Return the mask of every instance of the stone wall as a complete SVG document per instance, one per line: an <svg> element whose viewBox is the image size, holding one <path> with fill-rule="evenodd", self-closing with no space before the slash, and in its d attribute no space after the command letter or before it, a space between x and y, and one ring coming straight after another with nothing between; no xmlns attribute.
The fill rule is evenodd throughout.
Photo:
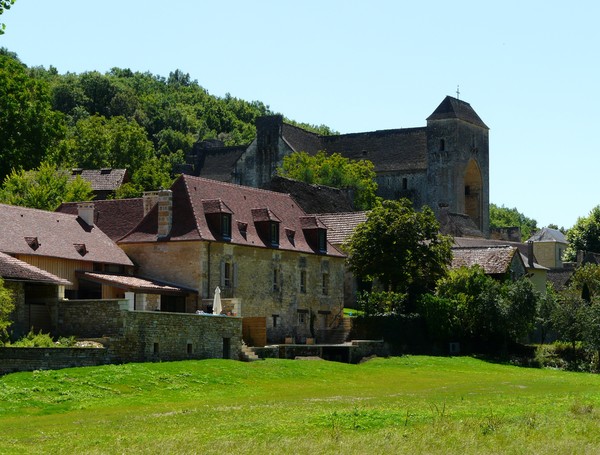
<svg viewBox="0 0 600 455"><path fill-rule="evenodd" d="M50 312L52 323L52 333L58 336L69 336L74 335L81 338L99 338L109 336L114 337L123 335L125 330L124 321L124 314L128 307L128 300L66 300L50 303Z"/></svg>
<svg viewBox="0 0 600 455"><path fill-rule="evenodd" d="M94 366L112 363L112 359L110 353L107 349L85 348L0 348L0 375L20 371L29 371L51 369L57 369L88 366Z"/></svg>

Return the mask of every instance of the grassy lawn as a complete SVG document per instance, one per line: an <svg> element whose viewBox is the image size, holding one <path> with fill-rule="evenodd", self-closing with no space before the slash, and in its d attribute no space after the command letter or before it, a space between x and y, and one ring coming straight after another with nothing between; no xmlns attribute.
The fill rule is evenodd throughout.
<svg viewBox="0 0 600 455"><path fill-rule="evenodd" d="M441 358L412 356L373 360L358 366L330 362L270 360L252 363L217 360L111 366L11 374L0 378L0 453L118 453L319 454L323 453L360 454L448 454L514 453L519 454L600 454L600 375L520 368L486 363L472 358Z"/></svg>

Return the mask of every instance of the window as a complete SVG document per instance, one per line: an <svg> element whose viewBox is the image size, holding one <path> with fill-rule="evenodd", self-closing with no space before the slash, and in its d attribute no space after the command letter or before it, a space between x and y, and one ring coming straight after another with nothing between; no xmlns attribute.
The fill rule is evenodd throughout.
<svg viewBox="0 0 600 455"><path fill-rule="evenodd" d="M403 190L407 190L408 186L407 178L403 178L402 181L402 188Z"/></svg>
<svg viewBox="0 0 600 455"><path fill-rule="evenodd" d="M298 314L298 323L301 324L306 324L307 318L307 313L303 311L299 311Z"/></svg>
<svg viewBox="0 0 600 455"><path fill-rule="evenodd" d="M300 273L300 292L302 293L306 293L306 270L301 270Z"/></svg>
<svg viewBox="0 0 600 455"><path fill-rule="evenodd" d="M231 238L231 215L229 214L225 213L221 214L221 234L224 239L230 240Z"/></svg>
<svg viewBox="0 0 600 455"><path fill-rule="evenodd" d="M189 355L193 353L193 347L191 343L188 343L187 346L187 354Z"/></svg>
<svg viewBox="0 0 600 455"><path fill-rule="evenodd" d="M327 243L326 230L322 229L318 229L318 252L321 253L326 253L327 249Z"/></svg>
<svg viewBox="0 0 600 455"><path fill-rule="evenodd" d="M279 246L279 223L275 222L271 222L270 225L270 240L271 246Z"/></svg>
<svg viewBox="0 0 600 455"><path fill-rule="evenodd" d="M445 151L445 141L444 139L440 139L439 147L439 151Z"/></svg>
<svg viewBox="0 0 600 455"><path fill-rule="evenodd" d="M325 295L329 295L329 273L323 273L322 276L322 294Z"/></svg>
<svg viewBox="0 0 600 455"><path fill-rule="evenodd" d="M277 314L273 314L272 317L272 324L273 328L276 328L277 326L279 315Z"/></svg>
<svg viewBox="0 0 600 455"><path fill-rule="evenodd" d="M231 262L222 262L222 286L225 288L231 288L233 287L232 270L232 266Z"/></svg>
<svg viewBox="0 0 600 455"><path fill-rule="evenodd" d="M278 269L274 267L273 272L273 291L279 291L280 289L280 274Z"/></svg>

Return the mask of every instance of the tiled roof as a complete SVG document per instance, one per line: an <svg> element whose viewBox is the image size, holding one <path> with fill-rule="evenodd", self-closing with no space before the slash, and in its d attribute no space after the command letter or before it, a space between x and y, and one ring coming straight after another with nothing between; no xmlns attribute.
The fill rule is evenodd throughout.
<svg viewBox="0 0 600 455"><path fill-rule="evenodd" d="M74 215L0 204L0 251L5 253L58 258L125 265L133 265L124 252L103 232L97 227L91 227Z"/></svg>
<svg viewBox="0 0 600 455"><path fill-rule="evenodd" d="M448 96L447 96L436 109L427 119L426 121L453 118L460 119L473 124L487 129L488 128L485 124L473 109L467 102Z"/></svg>
<svg viewBox="0 0 600 455"><path fill-rule="evenodd" d="M332 213L318 214L319 219L328 227L328 240L335 245L341 245L350 237L358 224L366 221L367 217L366 212L349 212L345 213Z"/></svg>
<svg viewBox="0 0 600 455"><path fill-rule="evenodd" d="M537 242L554 242L568 244L568 242L564 234L560 230L544 227L533 235L527 240Z"/></svg>
<svg viewBox="0 0 600 455"><path fill-rule="evenodd" d="M223 147L218 147L196 150L198 162L197 168L200 170L200 176L229 183L232 179L232 173L235 167L235 164L248 147L246 144L245 146Z"/></svg>
<svg viewBox="0 0 600 455"><path fill-rule="evenodd" d="M472 219L468 215L449 212L446 214L440 216L440 232L443 234L455 237L472 237L485 238L484 234L479 230Z"/></svg>
<svg viewBox="0 0 600 455"><path fill-rule="evenodd" d="M124 236L140 222L143 217L143 198L132 198L130 199L123 199L103 200L91 201L94 205L94 224L114 241L116 241ZM78 211L76 202L71 203L64 203L55 211L59 212L77 215Z"/></svg>
<svg viewBox="0 0 600 455"><path fill-rule="evenodd" d="M460 248L452 248L453 260L452 258L451 268L468 267L475 265L481 266L484 270L486 274L494 275L508 272L513 259L518 250L515 247L505 246L503 247L482 247Z"/></svg>
<svg viewBox="0 0 600 455"><path fill-rule="evenodd" d="M345 190L331 187L323 185L309 184L295 180L285 178L278 176L274 176L269 184L269 190L290 194L301 206L306 213L322 213L349 212L354 209L350 194Z"/></svg>
<svg viewBox="0 0 600 455"><path fill-rule="evenodd" d="M11 280L20 281L25 281L45 283L60 285L71 285L72 283L67 280L63 279L52 274L4 253L0 253L0 277Z"/></svg>
<svg viewBox="0 0 600 455"><path fill-rule="evenodd" d="M78 174L85 180L89 181L94 191L113 191L119 188L124 183L127 181L127 169L118 169L104 168L102 169L95 169L91 170L81 169L73 169L71 179L75 179Z"/></svg>
<svg viewBox="0 0 600 455"><path fill-rule="evenodd" d="M173 204L172 213L172 229L166 241L185 241L198 240L215 241L220 240L218 233L211 232L205 215L203 201L219 199L232 211L232 231L229 243L264 248L270 247L270 243L259 235L255 221L280 220L280 233L287 229L295 232L293 244L286 235L280 235L279 249L311 253L315 252L302 232L301 220L306 214L292 197L286 194L232 184L182 174L171 187ZM118 243L154 242L158 241L158 207L155 206L135 229ZM327 254L335 256L344 256L331 245L327 249ZM245 233L241 231L245 228Z"/></svg>
<svg viewBox="0 0 600 455"><path fill-rule="evenodd" d="M174 285L151 279L132 276L95 272L85 272L81 271L76 274L80 278L99 283L106 284L119 288L151 294L161 294L182 295L198 292L195 290Z"/></svg>

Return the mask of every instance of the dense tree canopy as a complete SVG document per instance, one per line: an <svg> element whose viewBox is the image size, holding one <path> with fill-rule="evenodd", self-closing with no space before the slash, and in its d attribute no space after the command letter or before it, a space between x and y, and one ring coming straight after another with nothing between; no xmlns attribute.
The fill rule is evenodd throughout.
<svg viewBox="0 0 600 455"><path fill-rule="evenodd" d="M13 169L31 169L37 167L44 158L46 154L54 150L58 143L64 136L64 127L62 121L62 114L52 110L50 88L46 82L30 76L27 71L26 67L13 57L6 54L0 54L0 181Z"/></svg>
<svg viewBox="0 0 600 455"><path fill-rule="evenodd" d="M568 261L575 261L578 250L589 252L600 253L600 205L593 208L586 217L579 217L573 227L569 229L566 236L569 243L564 255L563 260Z"/></svg>
<svg viewBox="0 0 600 455"><path fill-rule="evenodd" d="M15 0L0 0L0 15L6 10L10 9L10 8L15 2ZM0 35L4 34L5 26L5 24L1 23L0 24Z"/></svg>
<svg viewBox="0 0 600 455"><path fill-rule="evenodd" d="M357 209L365 210L374 206L377 200L376 195L377 187L373 163L367 160L351 160L338 153L328 154L322 151L312 156L305 152L296 152L284 157L282 165L278 170L279 175L308 183L322 184L338 188L351 188L354 193L354 204Z"/></svg>
<svg viewBox="0 0 600 455"><path fill-rule="evenodd" d="M525 241L533 235L537 229L537 221L527 217L515 208L508 208L504 206L498 206L492 203L490 206L490 228L496 228L519 227L521 230L521 236L523 241Z"/></svg>
<svg viewBox="0 0 600 455"><path fill-rule="evenodd" d="M90 200L94 196L90 183L79 176L71 180L69 172L59 169L48 163L42 163L37 170L27 171L14 171L6 177L0 189L0 202L8 204L48 210L54 210L63 202Z"/></svg>
<svg viewBox="0 0 600 455"><path fill-rule="evenodd" d="M437 281L446 274L448 265L451 260L450 239L439 233L439 224L430 208L424 206L421 211L415 211L409 199L402 199L398 201L385 201L368 212L366 221L358 226L345 246L349 254L349 267L358 278L371 281L376 280L382 284L385 290L403 293L408 296L409 301L414 301L420 294L433 290Z"/></svg>

